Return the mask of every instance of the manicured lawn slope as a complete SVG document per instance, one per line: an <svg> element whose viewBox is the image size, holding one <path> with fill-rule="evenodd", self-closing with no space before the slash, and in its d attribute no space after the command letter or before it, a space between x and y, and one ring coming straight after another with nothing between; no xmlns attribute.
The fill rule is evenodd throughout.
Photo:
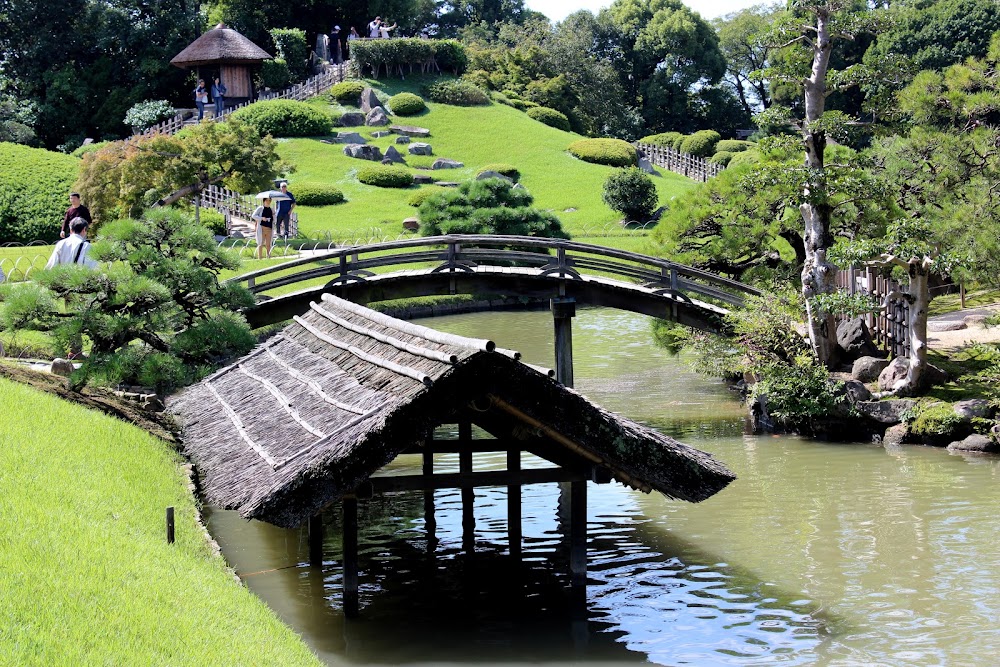
<svg viewBox="0 0 1000 667"><path fill-rule="evenodd" d="M0 665L315 665L319 663L298 637L259 600L231 577L221 558L212 555L195 520L195 505L180 469L180 458L163 442L128 424L7 380L0 380L0 573ZM165 544L164 513L166 506L177 507L177 544Z"/></svg>

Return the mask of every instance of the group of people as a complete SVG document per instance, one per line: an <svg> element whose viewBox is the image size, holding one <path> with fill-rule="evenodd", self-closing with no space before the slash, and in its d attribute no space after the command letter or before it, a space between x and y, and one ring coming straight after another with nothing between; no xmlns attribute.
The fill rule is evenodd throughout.
<svg viewBox="0 0 1000 667"><path fill-rule="evenodd" d="M275 197L276 206L272 208L272 198L265 197L251 216L255 224L255 233L257 244L256 258L261 259L265 255L270 258L275 235L282 236L282 228L286 239L290 233L290 215L296 204L295 197L288 189L287 182L281 182L280 187L281 197Z"/></svg>
<svg viewBox="0 0 1000 667"><path fill-rule="evenodd" d="M96 262L88 257L90 243L87 240L87 232L92 219L89 209L83 205L79 194L74 192L70 196L70 205L64 215L60 230L60 240L56 245L44 269L50 269L57 265L64 264L80 264L92 268L96 266Z"/></svg>
<svg viewBox="0 0 1000 667"><path fill-rule="evenodd" d="M369 23L367 27L368 31L368 37L371 39L389 39L391 31L397 28L397 24L393 23L391 26L386 22L382 20L380 16L376 16L374 20Z"/></svg>
<svg viewBox="0 0 1000 667"><path fill-rule="evenodd" d="M215 77L214 81L210 88L211 98L214 102L216 119L223 114L225 98L227 91L226 87L222 83L219 77ZM195 101L198 111L198 121L203 120L205 107L209 104L209 87L206 87L204 79L199 79L196 87L193 92Z"/></svg>

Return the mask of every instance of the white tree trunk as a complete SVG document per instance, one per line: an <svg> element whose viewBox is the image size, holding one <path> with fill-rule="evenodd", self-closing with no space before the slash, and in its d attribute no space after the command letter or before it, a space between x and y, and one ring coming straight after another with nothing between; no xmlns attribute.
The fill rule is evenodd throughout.
<svg viewBox="0 0 1000 667"><path fill-rule="evenodd" d="M896 383L891 390L893 394L903 396L914 395L920 391L927 366L927 317L930 298L929 293L929 273L927 265L929 260L913 258L907 264L909 279L907 291L907 299L909 306L907 317L908 337L910 346L906 376Z"/></svg>

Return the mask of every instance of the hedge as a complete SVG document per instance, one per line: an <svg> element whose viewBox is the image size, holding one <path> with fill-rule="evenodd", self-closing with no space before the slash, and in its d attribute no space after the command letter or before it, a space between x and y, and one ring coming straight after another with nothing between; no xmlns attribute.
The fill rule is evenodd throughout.
<svg viewBox="0 0 1000 667"><path fill-rule="evenodd" d="M680 151L694 156L707 158L715 152L716 144L721 140L721 135L717 132L713 130L701 130L685 138L681 144Z"/></svg>
<svg viewBox="0 0 1000 667"><path fill-rule="evenodd" d="M507 163L490 163L483 166L477 171L477 175L490 171L496 172L517 182L520 178L520 172L514 165Z"/></svg>
<svg viewBox="0 0 1000 667"><path fill-rule="evenodd" d="M413 182L412 174L406 169L401 167L381 165L374 165L358 169L357 179L362 183L379 187L392 188L405 188L410 186Z"/></svg>
<svg viewBox="0 0 1000 667"><path fill-rule="evenodd" d="M0 143L0 243L29 243L33 241L56 242L59 238L59 232L64 213L69 204L68 197L76 179L80 161L72 156L10 143Z"/></svg>
<svg viewBox="0 0 1000 667"><path fill-rule="evenodd" d="M487 105L491 102L486 92L469 82L458 80L450 80L448 81L440 81L427 86L426 91L427 97L435 102L460 106L470 106Z"/></svg>
<svg viewBox="0 0 1000 667"><path fill-rule="evenodd" d="M364 82L355 80L350 80L333 85L330 90L330 95L333 101L340 103L347 103L353 106L358 106L360 102L360 97L366 86Z"/></svg>
<svg viewBox="0 0 1000 667"><path fill-rule="evenodd" d="M565 131L570 131L570 123L568 117L560 111L546 107L540 106L527 109L527 115L531 118L549 126Z"/></svg>
<svg viewBox="0 0 1000 667"><path fill-rule="evenodd" d="M426 105L423 99L417 95L407 92L401 92L389 98L388 103L391 113L400 116L412 116L420 113L426 109Z"/></svg>
<svg viewBox="0 0 1000 667"><path fill-rule="evenodd" d="M383 69L389 74L397 72L404 66L412 72L428 61L434 60L442 71L450 71L457 75L462 73L466 68L468 61L464 46L455 40L431 40L415 38L400 38L385 40L354 40L350 46L350 55L359 72L364 73L367 68L373 74Z"/></svg>
<svg viewBox="0 0 1000 667"><path fill-rule="evenodd" d="M658 134L649 135L640 139L639 142L655 145L673 148L678 141L683 139L684 135L679 132L666 132Z"/></svg>
<svg viewBox="0 0 1000 667"><path fill-rule="evenodd" d="M676 151L680 151L684 140L688 138L688 135L678 134L673 140L671 147Z"/></svg>
<svg viewBox="0 0 1000 667"><path fill-rule="evenodd" d="M574 156L587 162L619 167L635 165L638 158L636 149L625 140L606 138L599 139L581 139L569 145L568 150Z"/></svg>
<svg viewBox="0 0 1000 667"><path fill-rule="evenodd" d="M716 153L723 152L737 153L746 151L755 146L753 142L741 140L721 140L716 145L715 149Z"/></svg>
<svg viewBox="0 0 1000 667"><path fill-rule="evenodd" d="M297 204L307 206L320 206L337 204L346 201L342 191L335 187L327 185L299 185L292 188L292 193L295 197Z"/></svg>
<svg viewBox="0 0 1000 667"><path fill-rule="evenodd" d="M225 216L224 214L216 210L202 207L199 212L200 224L210 230L214 236L226 236L227 232Z"/></svg>
<svg viewBox="0 0 1000 667"><path fill-rule="evenodd" d="M447 191L447 188L437 187L429 187L423 188L413 193L408 199L406 203L410 206L415 207L419 207L427 198Z"/></svg>
<svg viewBox="0 0 1000 667"><path fill-rule="evenodd" d="M263 61L258 78L261 87L273 90L283 90L289 86L293 77L292 73L286 61L281 58L270 59Z"/></svg>
<svg viewBox="0 0 1000 667"><path fill-rule="evenodd" d="M81 146L73 151L72 151L71 155L78 158L82 158L84 154L97 151L111 143L108 141L101 141Z"/></svg>
<svg viewBox="0 0 1000 667"><path fill-rule="evenodd" d="M714 164L719 164L724 166L728 165L736 153L728 151L717 151L714 155L708 158L708 162Z"/></svg>
<svg viewBox="0 0 1000 667"><path fill-rule="evenodd" d="M303 137L328 135L332 128L332 120L329 114L309 104L291 100L272 100L258 102L242 108L232 114L233 118L243 121L257 129L261 135L270 135L274 137Z"/></svg>
<svg viewBox="0 0 1000 667"><path fill-rule="evenodd" d="M273 28L269 32L275 45L277 57L285 61L293 78L297 81L305 78L308 73L308 66L309 48L304 30L296 28Z"/></svg>
<svg viewBox="0 0 1000 667"><path fill-rule="evenodd" d="M734 167L743 164L750 164L758 162L760 159L760 153L756 150L749 150L744 152L734 153L727 166L730 167Z"/></svg>

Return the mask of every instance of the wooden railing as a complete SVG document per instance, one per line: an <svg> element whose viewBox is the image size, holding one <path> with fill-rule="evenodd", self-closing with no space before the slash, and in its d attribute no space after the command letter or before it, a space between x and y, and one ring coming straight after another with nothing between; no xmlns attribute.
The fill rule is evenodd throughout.
<svg viewBox="0 0 1000 667"><path fill-rule="evenodd" d="M408 265L438 263L432 271L474 272L480 266L508 267L513 265L535 269L539 277L555 277L570 280L582 280L584 274L622 279L661 294L672 295L689 302L692 296L737 307L743 306L746 295L760 295L759 291L749 286L709 272L658 258L616 249L564 240L532 237L477 235L448 235L433 237L424 237L359 246L343 247L256 271L231 279L258 293L301 282L331 276L330 285L368 281L374 274L373 270L396 266L400 271Z"/></svg>
<svg viewBox="0 0 1000 667"><path fill-rule="evenodd" d="M887 309L865 315L864 319L874 342L889 352L891 357L908 356L910 349L908 331L908 303L899 299L892 299ZM851 294L870 294L881 307L887 294L901 291L899 283L891 279L880 275L870 268L851 268L837 272L836 279L837 287Z"/></svg>
<svg viewBox="0 0 1000 667"><path fill-rule="evenodd" d="M234 226L234 218L249 222L253 212L261 202L250 195L245 195L223 187L211 185L202 191L200 205L207 208L211 208L225 215L227 235L232 233ZM298 233L297 216L293 213L290 218L289 237L294 238Z"/></svg>
<svg viewBox="0 0 1000 667"><path fill-rule="evenodd" d="M669 147L639 142L634 143L642 156L649 160L651 164L688 177L698 181L704 182L720 173L725 167L719 164L712 163L705 159L675 150Z"/></svg>

